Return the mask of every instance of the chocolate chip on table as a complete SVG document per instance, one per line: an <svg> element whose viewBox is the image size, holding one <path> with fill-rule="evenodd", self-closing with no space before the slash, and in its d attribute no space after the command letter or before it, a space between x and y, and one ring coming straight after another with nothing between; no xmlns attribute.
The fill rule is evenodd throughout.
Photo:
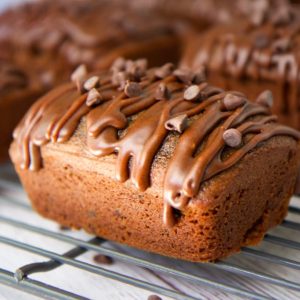
<svg viewBox="0 0 300 300"><path fill-rule="evenodd" d="M63 231L67 231L71 229L70 228L66 226L62 225L60 225L59 228L59 230Z"/></svg>
<svg viewBox="0 0 300 300"><path fill-rule="evenodd" d="M157 295L152 295L148 296L147 300L162 300L162 298Z"/></svg>
<svg viewBox="0 0 300 300"><path fill-rule="evenodd" d="M224 97L223 102L225 108L230 111L235 109L245 104L246 100L246 99L240 96L229 93Z"/></svg>
<svg viewBox="0 0 300 300"><path fill-rule="evenodd" d="M83 86L85 90L90 91L90 90L99 86L100 80L98 76L93 76L91 77L84 82Z"/></svg>
<svg viewBox="0 0 300 300"><path fill-rule="evenodd" d="M270 90L266 90L260 94L257 98L256 101L257 103L267 107L270 108L273 106L273 95L271 91Z"/></svg>
<svg viewBox="0 0 300 300"><path fill-rule="evenodd" d="M182 114L177 116L173 118L172 118L165 122L165 128L170 131L176 131L180 133L181 133L187 128L188 122L188 118L186 114Z"/></svg>
<svg viewBox="0 0 300 300"><path fill-rule="evenodd" d="M201 91L198 85L190 85L184 92L184 100L191 101L197 100L200 96L201 95Z"/></svg>
<svg viewBox="0 0 300 300"><path fill-rule="evenodd" d="M225 143L229 146L234 148L240 146L242 142L242 136L241 132L236 129L232 128L227 130L223 133L223 139Z"/></svg>
<svg viewBox="0 0 300 300"><path fill-rule="evenodd" d="M167 84L161 83L160 83L156 89L155 94L155 99L158 100L165 100L170 98L170 93L166 85Z"/></svg>
<svg viewBox="0 0 300 300"><path fill-rule="evenodd" d="M156 69L154 73L157 78L163 79L172 74L172 72L174 69L174 65L171 63L167 63L161 67Z"/></svg>
<svg viewBox="0 0 300 300"><path fill-rule="evenodd" d="M90 106L97 105L101 103L102 99L101 95L97 89L93 88L88 92L86 101L86 105L90 107Z"/></svg>
<svg viewBox="0 0 300 300"><path fill-rule="evenodd" d="M140 84L136 82L133 82L127 81L125 85L124 90L125 94L129 97L136 97L141 95L142 91Z"/></svg>
<svg viewBox="0 0 300 300"><path fill-rule="evenodd" d="M177 79L186 84L190 84L191 83L193 78L193 74L189 69L181 68L180 69L176 69L173 73L173 74Z"/></svg>
<svg viewBox="0 0 300 300"><path fill-rule="evenodd" d="M98 264L110 265L114 263L113 259L111 257L99 254L98 254L93 257L94 262Z"/></svg>

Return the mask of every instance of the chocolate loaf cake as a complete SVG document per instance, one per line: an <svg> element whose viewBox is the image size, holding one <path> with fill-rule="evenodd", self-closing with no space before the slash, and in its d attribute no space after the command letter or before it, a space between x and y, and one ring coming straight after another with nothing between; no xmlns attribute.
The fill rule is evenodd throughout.
<svg viewBox="0 0 300 300"><path fill-rule="evenodd" d="M14 132L14 140L10 149L11 158L35 209L41 214L66 226L84 229L93 234L142 249L165 255L193 261L212 261L239 251L242 246L258 243L268 229L280 223L286 214L290 196L293 192L300 161L299 142L300 132L277 123L275 116L271 115L268 97L261 97L258 103L249 102L244 94L232 91L224 91L208 84L202 73L184 69L175 69L171 62L159 68L146 69L146 60L129 61L119 58L109 70L87 75L85 66L81 66L71 75L72 81L56 88L36 102L27 113Z"/></svg>
<svg viewBox="0 0 300 300"><path fill-rule="evenodd" d="M196 68L205 68L208 81L226 89L235 89L245 93L252 99L256 99L263 90L270 90L274 96L273 112L279 117L280 122L298 129L300 128L300 111L299 72L300 68L298 51L299 45L299 35L300 21L298 11L287 5L283 5L275 12L271 13L263 5L257 9L250 19L234 21L232 24L217 26L202 35L194 36L191 40L182 59L181 65Z"/></svg>
<svg viewBox="0 0 300 300"><path fill-rule="evenodd" d="M7 11L0 16L0 58L6 63L11 63L24 72L29 86L38 85L40 89L39 96L55 86L67 80L71 72L81 63L85 63L91 69L107 69L116 58L121 55L127 58L147 57L150 65L157 65L169 60L177 61L181 51L180 40L184 25L177 30L177 23L165 20L158 16L152 15L147 12L136 12L111 4L107 1L80 1L48 0L24 4ZM0 94L4 93L8 96L0 99L0 106L7 109L0 109L0 119L10 119L0 123L0 139L6 142L0 144L0 158L8 157L7 141L11 141L11 130L33 101L30 89L22 88L22 93L18 94L16 100L13 89L2 91L0 85ZM15 106L16 101L22 101L20 105Z"/></svg>

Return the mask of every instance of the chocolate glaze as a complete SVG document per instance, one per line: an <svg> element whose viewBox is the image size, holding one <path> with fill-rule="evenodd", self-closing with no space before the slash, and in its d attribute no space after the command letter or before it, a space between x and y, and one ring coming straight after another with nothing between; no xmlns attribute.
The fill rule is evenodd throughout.
<svg viewBox="0 0 300 300"><path fill-rule="evenodd" d="M175 117L183 115L188 119L187 127L180 136L173 155L170 159L164 179L164 222L171 227L176 220L172 209L183 210L192 198L196 197L203 182L236 164L242 157L259 144L276 135L287 135L299 140L300 132L275 123L276 118L271 115L268 107L243 100L240 106L227 111L222 100L229 93L213 87L204 82L198 83L201 95L196 101L184 101L184 93L188 86L175 76L176 72L162 79L155 76L156 69L149 69L137 81L142 91L139 96L127 97L123 87L112 84L113 71L96 74L99 78L98 92L101 96L101 102L96 106L86 106L87 92L79 94L74 83L65 84L52 91L35 103L22 120L13 135L18 145L21 164L21 168L37 171L42 167L41 147L48 143L65 143L73 134L82 118L86 116L87 147L94 156L116 155L116 178L122 182L130 179L139 190L144 191L151 185L150 173L153 160L166 138L170 133L165 123ZM224 132L230 128L235 128L242 134L243 140L240 146L231 150L228 156L228 148L223 139ZM168 88L169 98L156 100L155 96L157 88L162 84ZM239 97L246 97L236 92L229 92Z"/></svg>

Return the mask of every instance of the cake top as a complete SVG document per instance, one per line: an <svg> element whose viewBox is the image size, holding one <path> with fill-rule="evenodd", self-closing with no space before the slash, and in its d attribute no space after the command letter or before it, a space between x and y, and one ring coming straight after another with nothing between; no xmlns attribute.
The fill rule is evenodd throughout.
<svg viewBox="0 0 300 300"><path fill-rule="evenodd" d="M293 10L291 6L281 1L271 11L264 1L257 1L257 5L252 8L252 12L248 17L243 20L238 19L227 25L217 26L199 37L194 37L195 39L190 45L182 61L183 65L196 67L203 66L207 66L208 70L216 70L239 78L245 75L256 79L260 78L270 80L276 80L280 79L288 81L292 81L298 78L298 72L300 60L299 53L299 36L300 22L298 10Z"/></svg>
<svg viewBox="0 0 300 300"><path fill-rule="evenodd" d="M170 226L176 221L172 208L183 209L189 200L197 196L203 182L236 164L246 154L261 143L276 135L287 135L299 140L300 133L294 130L276 123L276 117L270 114L270 108L272 104L272 94L267 90L257 98L256 103L249 102L243 94L233 91L226 92L206 83L202 68L195 71L188 69L175 69L172 63L168 63L159 68L147 69L147 61L143 59L133 61L120 58L115 61L110 70L88 75L85 65L79 66L70 77L72 81L53 90L36 102L27 113L14 132L14 138L17 144L22 168L37 171L42 167L41 147L48 143L65 143L71 138L82 119L85 118L86 134L86 148L95 156L116 155L116 176L119 181L123 182L130 178L133 183L139 190L144 191L151 185L150 171L154 159L169 134L178 135L178 140L173 155L169 159L164 181L164 222Z"/></svg>

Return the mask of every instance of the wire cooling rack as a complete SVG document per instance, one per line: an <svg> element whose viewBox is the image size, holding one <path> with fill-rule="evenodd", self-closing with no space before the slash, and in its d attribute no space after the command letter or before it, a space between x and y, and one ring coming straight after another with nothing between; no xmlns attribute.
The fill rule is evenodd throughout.
<svg viewBox="0 0 300 300"><path fill-rule="evenodd" d="M117 244L108 242L100 238L60 230L44 227L42 218L37 224L33 224L27 216L31 214L35 216L27 199L10 166L0 167L0 228L11 227L17 234L10 236L5 235L6 230L0 229L0 245L12 248L7 253L7 259L13 260L13 249L18 250L21 256L27 253L38 255L33 262L28 262L12 270L0 268L0 284L32 294L47 299L88 299L92 297L49 284L45 275L43 280L38 280L34 278L36 274L48 274L63 268L63 266L70 266L81 273L91 273L97 276L109 278L113 280L173 299L231 299L235 298L250 299L300 299L300 238L298 237L300 228L300 210L297 198L293 199L288 216L283 223L267 235L259 247L244 248L241 253L226 260L215 263L191 263L167 258L139 251ZM91 260L81 260L80 256L89 252L96 253L108 256L125 265L142 269L154 274L166 283L162 285L139 276L132 276L127 273L118 272L108 266L95 265ZM61 253L61 248L46 249L41 245L37 245L30 243L28 238L22 240L18 239L18 231L24 232L53 240L55 245L62 242L67 245L69 250ZM105 299L98 295L97 299Z"/></svg>

